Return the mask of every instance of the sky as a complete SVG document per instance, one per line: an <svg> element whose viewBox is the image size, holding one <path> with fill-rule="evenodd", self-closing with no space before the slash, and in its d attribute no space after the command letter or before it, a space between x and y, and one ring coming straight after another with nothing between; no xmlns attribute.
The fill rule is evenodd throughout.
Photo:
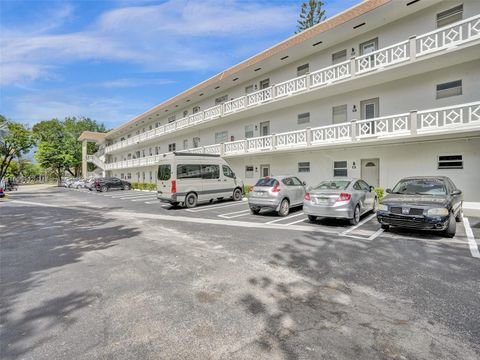
<svg viewBox="0 0 480 360"><path fill-rule="evenodd" d="M0 0L0 113L10 119L32 125L39 121L70 116L84 116L97 120L108 128L114 128L184 90L291 36L295 32L301 0L167 0L163 1L143 0L26 1L16 0ZM327 18L359 2L359 0L324 0Z"/></svg>

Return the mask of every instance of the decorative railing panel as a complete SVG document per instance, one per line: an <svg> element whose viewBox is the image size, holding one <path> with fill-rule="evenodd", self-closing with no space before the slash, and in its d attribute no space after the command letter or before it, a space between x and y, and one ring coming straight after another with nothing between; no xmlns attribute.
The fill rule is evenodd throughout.
<svg viewBox="0 0 480 360"><path fill-rule="evenodd" d="M236 153L241 153L246 151L246 146L245 148L246 142L245 140L239 140L237 141L229 142L225 143L225 149L224 147L225 154Z"/></svg>
<svg viewBox="0 0 480 360"><path fill-rule="evenodd" d="M409 59L408 48L409 50L409 41L405 41L364 55L357 57L356 60L356 69L358 74L359 74L385 67L394 64L405 61Z"/></svg>
<svg viewBox="0 0 480 360"><path fill-rule="evenodd" d="M246 101L246 97L242 95L242 97L237 98L230 101L226 102L223 104L224 108L224 114L227 114L232 113L245 108Z"/></svg>
<svg viewBox="0 0 480 360"><path fill-rule="evenodd" d="M313 72L309 75L310 77L310 86L311 88L328 84L350 77L350 65L351 63L349 59L347 61Z"/></svg>
<svg viewBox="0 0 480 360"><path fill-rule="evenodd" d="M281 148L301 146L305 146L307 143L307 130L306 129L302 130L283 133L275 135L276 143L276 148Z"/></svg>
<svg viewBox="0 0 480 360"><path fill-rule="evenodd" d="M357 138L361 138L375 136L397 135L403 133L410 133L410 114L408 113L396 115L357 121L356 125L357 127Z"/></svg>
<svg viewBox="0 0 480 360"><path fill-rule="evenodd" d="M215 106L206 110L205 109L204 119L207 120L208 120L222 116L221 115L222 105L219 105Z"/></svg>
<svg viewBox="0 0 480 360"><path fill-rule="evenodd" d="M273 96L273 86L270 86L270 87L251 93L247 95L246 94L246 98L247 106L251 106L260 104L264 102L272 100Z"/></svg>
<svg viewBox="0 0 480 360"><path fill-rule="evenodd" d="M339 140L351 140L351 133L350 135L351 128L351 123L343 123L345 124L340 124L318 127L311 129L311 143L316 144L326 142L331 142Z"/></svg>
<svg viewBox="0 0 480 360"><path fill-rule="evenodd" d="M468 126L473 123L476 124L480 124L480 102L475 102L466 104L435 109L429 110L419 111L417 115L417 126L419 132L426 131L438 131L443 129L441 128L452 128Z"/></svg>
<svg viewBox="0 0 480 360"><path fill-rule="evenodd" d="M307 74L299 77L289 80L279 84L275 85L275 96L278 98L294 94L303 91L307 89Z"/></svg>
<svg viewBox="0 0 480 360"><path fill-rule="evenodd" d="M252 138L247 139L247 142L248 152L263 150L271 149L272 147L272 136L270 135L268 136L267 136Z"/></svg>

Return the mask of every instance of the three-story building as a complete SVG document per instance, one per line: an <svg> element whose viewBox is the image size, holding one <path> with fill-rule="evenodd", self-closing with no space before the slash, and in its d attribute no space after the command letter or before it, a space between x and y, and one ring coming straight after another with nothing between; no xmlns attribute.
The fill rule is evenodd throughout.
<svg viewBox="0 0 480 360"><path fill-rule="evenodd" d="M157 160L164 152L179 151L221 154L247 184L253 184L260 176L294 174L311 184L336 176L361 177L374 186L392 187L401 177L415 175L447 175L465 192L465 199L479 202L480 166L480 14L480 2L475 0L456 1L402 0L367 0L232 67L158 105L106 134L84 133L80 138L84 143L84 174L89 160L109 175L137 182L156 182ZM86 155L86 141L101 143L101 153Z"/></svg>

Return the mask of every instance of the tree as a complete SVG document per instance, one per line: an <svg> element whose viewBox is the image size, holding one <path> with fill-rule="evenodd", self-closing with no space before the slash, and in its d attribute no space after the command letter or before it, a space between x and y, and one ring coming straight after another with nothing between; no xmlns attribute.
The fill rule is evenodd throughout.
<svg viewBox="0 0 480 360"><path fill-rule="evenodd" d="M301 6L299 18L297 22L297 31L294 33L299 33L323 21L326 17L325 12L322 8L325 4L319 0L310 0L307 2L303 2Z"/></svg>
<svg viewBox="0 0 480 360"><path fill-rule="evenodd" d="M6 119L4 116L0 115L0 129L2 129L0 135L0 180L4 177L12 161L17 158L17 159L24 155L34 146L35 142L30 129L25 125L15 122Z"/></svg>
<svg viewBox="0 0 480 360"><path fill-rule="evenodd" d="M67 117L62 121L54 119L37 123L33 128L35 136L38 140L38 149L35 155L37 160L44 169L54 169L57 178L60 179L64 171L69 172L72 176L77 177L80 175L82 159L82 154L81 143L77 140L83 131L95 131L102 132L106 131L104 125L88 118L83 118ZM89 152L94 152L97 150L95 144L89 144Z"/></svg>

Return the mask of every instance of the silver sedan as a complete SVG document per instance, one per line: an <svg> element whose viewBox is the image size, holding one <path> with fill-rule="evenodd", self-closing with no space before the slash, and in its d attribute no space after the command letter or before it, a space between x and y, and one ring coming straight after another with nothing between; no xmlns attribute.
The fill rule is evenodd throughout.
<svg viewBox="0 0 480 360"><path fill-rule="evenodd" d="M348 178L338 178L333 180L323 181L306 193L303 204L303 212L307 214L310 221L315 221L317 217L345 218L350 220L353 225L358 223L361 215L369 211L376 212L377 200L377 196L372 186L370 186L364 181L360 179Z"/></svg>
<svg viewBox="0 0 480 360"><path fill-rule="evenodd" d="M262 208L266 208L277 211L280 216L287 216L291 208L297 206L301 206L306 192L305 187L305 183L301 181L296 177L292 176L275 176L273 177L265 177L258 180L258 181L250 193L248 200L251 211L254 214L258 214Z"/></svg>

